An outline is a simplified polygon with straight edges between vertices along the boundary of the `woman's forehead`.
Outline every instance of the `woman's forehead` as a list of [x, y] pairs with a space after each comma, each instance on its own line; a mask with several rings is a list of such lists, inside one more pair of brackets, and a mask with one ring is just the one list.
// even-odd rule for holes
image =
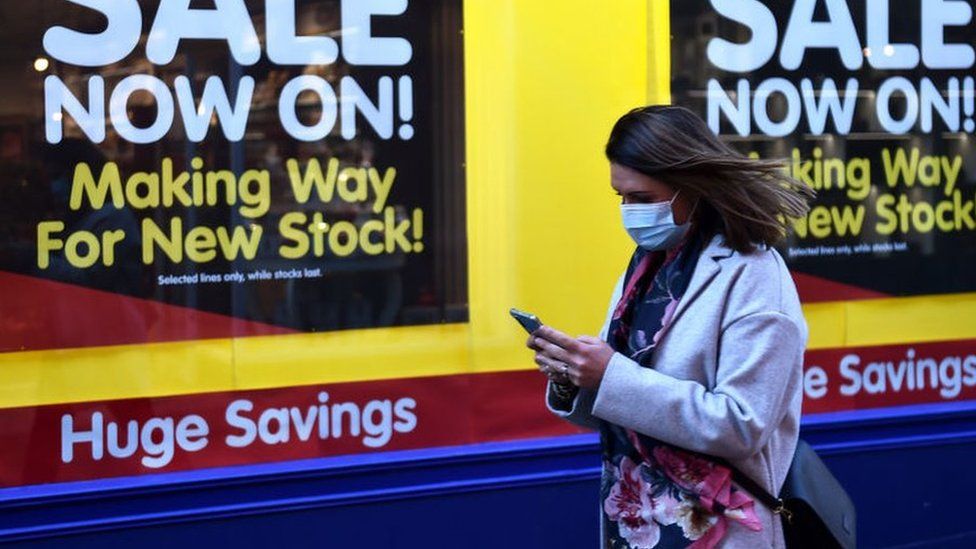
[[622, 165], [611, 162], [611, 186], [619, 192], [627, 192], [642, 191], [667, 193], [670, 189], [667, 185], [660, 181], [647, 175]]

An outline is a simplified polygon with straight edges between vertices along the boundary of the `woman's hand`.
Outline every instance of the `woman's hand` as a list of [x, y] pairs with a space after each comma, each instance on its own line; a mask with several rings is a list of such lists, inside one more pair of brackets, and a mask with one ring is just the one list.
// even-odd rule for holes
[[598, 338], [584, 335], [575, 339], [549, 326], [542, 326], [532, 333], [527, 340], [527, 347], [536, 351], [535, 360], [541, 371], [558, 383], [570, 382], [578, 387], [595, 390], [599, 387], [610, 359], [615, 351], [606, 343]]

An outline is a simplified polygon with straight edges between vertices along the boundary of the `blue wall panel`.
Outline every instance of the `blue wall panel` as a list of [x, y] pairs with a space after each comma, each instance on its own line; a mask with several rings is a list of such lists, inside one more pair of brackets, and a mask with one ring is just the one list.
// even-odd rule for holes
[[[17, 543], [23, 547], [41, 548], [82, 547], [131, 547], [148, 548], [201, 547], [218, 548], [230, 542], [234, 547], [277, 548], [331, 547], [342, 548], [362, 547], [406, 549], [433, 547], [495, 548], [514, 547], [597, 547], [595, 492], [598, 484], [593, 479], [553, 485], [512, 487], [474, 492], [449, 493], [412, 499], [214, 519], [187, 523], [173, 523]], [[580, 508], [589, 510], [586, 517], [576, 517]]]

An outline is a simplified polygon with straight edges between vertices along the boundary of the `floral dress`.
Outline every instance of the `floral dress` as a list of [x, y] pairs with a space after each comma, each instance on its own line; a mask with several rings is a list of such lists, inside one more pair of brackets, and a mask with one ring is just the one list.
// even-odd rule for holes
[[[762, 528], [749, 494], [732, 486], [730, 468], [713, 462], [706, 456], [682, 449], [602, 420], [600, 433], [603, 462], [601, 493], [604, 542], [607, 548], [633, 548], [637, 549], [682, 547], [711, 548], [719, 544], [732, 522], [756, 532]], [[649, 252], [637, 247], [625, 276], [624, 290], [611, 318], [607, 341], [616, 350], [648, 368], [663, 329], [667, 326], [690, 280], [702, 248], [702, 239], [691, 236], [684, 244], [667, 252]]]

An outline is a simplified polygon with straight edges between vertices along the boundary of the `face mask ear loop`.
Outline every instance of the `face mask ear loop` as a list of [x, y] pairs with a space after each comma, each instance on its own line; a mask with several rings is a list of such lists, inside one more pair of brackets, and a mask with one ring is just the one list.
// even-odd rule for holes
[[688, 219], [687, 219], [686, 223], [689, 223], [693, 221], [693, 216], [701, 199], [702, 198], [698, 197], [695, 202], [691, 210], [688, 215]]
[[681, 191], [681, 189], [678, 189], [675, 193], [671, 200], [669, 202], [669, 206], [673, 206], [673, 202], [674, 202]]
[[[693, 215], [698, 207], [697, 206], [700, 201], [700, 197], [696, 199], [691, 210], [688, 215], [688, 220], [685, 222], [687, 223], [693, 220]], [[669, 206], [673, 206], [674, 201], [680, 193], [682, 189], [679, 189], [672, 198], [669, 202]]]

